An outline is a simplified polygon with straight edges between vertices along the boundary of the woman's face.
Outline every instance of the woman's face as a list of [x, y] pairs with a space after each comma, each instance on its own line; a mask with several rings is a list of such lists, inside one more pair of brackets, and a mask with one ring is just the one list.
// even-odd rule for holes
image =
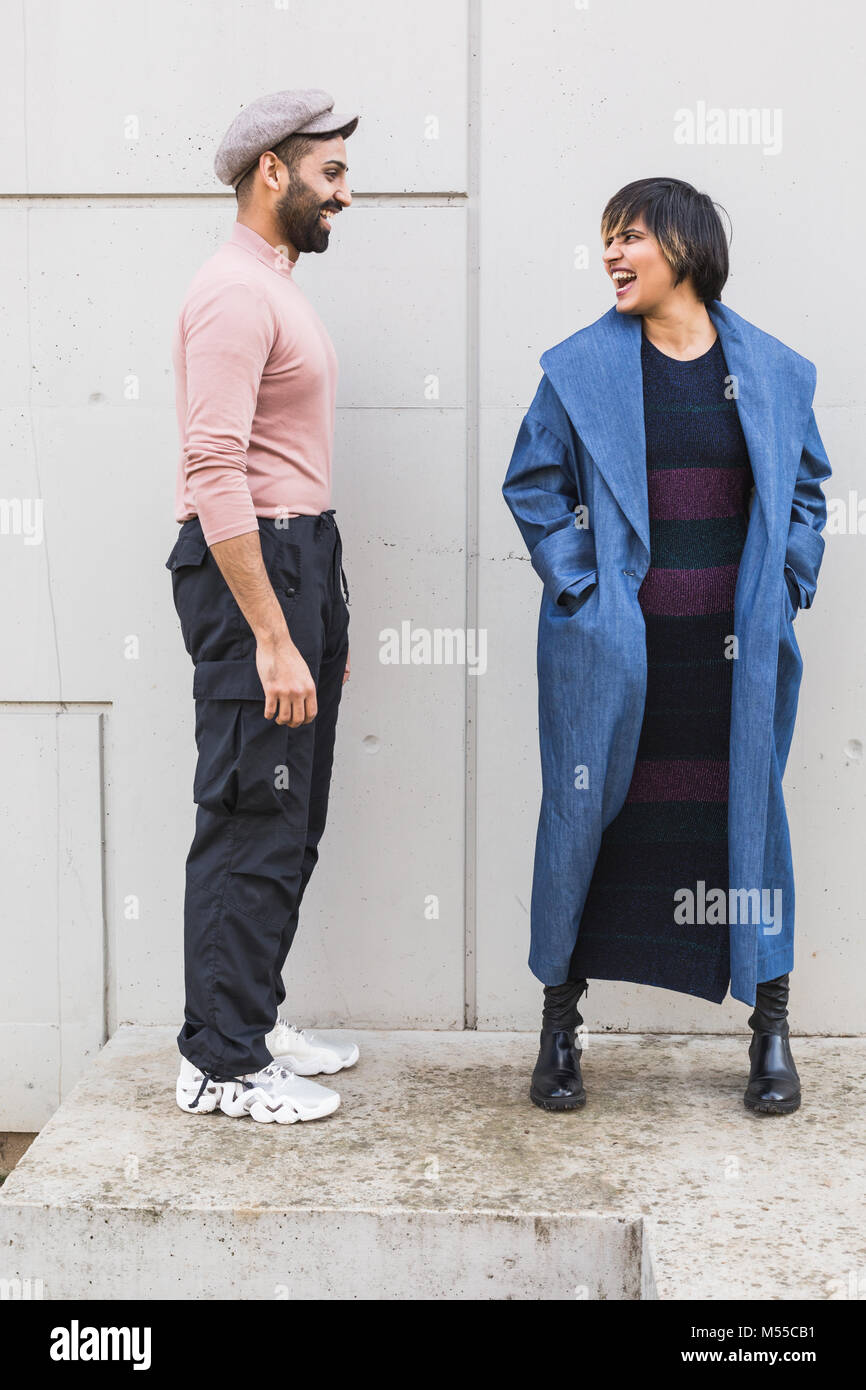
[[[621, 313], [644, 315], [657, 310], [674, 291], [675, 276], [658, 243], [639, 214], [616, 236], [607, 240], [602, 254], [605, 268], [614, 285], [617, 311]], [[675, 289], [683, 290], [683, 283]]]

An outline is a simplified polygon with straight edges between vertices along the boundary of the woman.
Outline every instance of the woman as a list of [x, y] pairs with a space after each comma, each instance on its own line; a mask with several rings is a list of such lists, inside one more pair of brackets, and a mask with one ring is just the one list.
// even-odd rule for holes
[[729, 270], [725, 233], [712, 200], [677, 179], [646, 179], [627, 185], [609, 201], [602, 218], [603, 261], [616, 298], [608, 314], [542, 355], [544, 375], [518, 435], [503, 491], [544, 585], [538, 632], [539, 716], [543, 787], [534, 869], [530, 968], [544, 986], [541, 1045], [529, 1095], [545, 1109], [572, 1109], [586, 1103], [575, 1035], [578, 1000], [592, 978], [629, 980], [721, 1002], [727, 992], [752, 1007], [748, 1109], [787, 1114], [800, 1104], [800, 1085], [787, 1034], [788, 977], [793, 965], [794, 887], [782, 778], [792, 737], [802, 665], [793, 625], [796, 613], [814, 600], [827, 509], [820, 485], [831, 473], [811, 408], [816, 374], [812, 364], [719, 303]]

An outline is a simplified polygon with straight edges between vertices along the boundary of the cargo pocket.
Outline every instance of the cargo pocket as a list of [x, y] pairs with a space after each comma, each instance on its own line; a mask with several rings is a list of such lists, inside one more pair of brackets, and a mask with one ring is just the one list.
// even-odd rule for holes
[[199, 566], [204, 561], [208, 547], [200, 527], [186, 521], [182, 526], [177, 540], [166, 562], [166, 568], [173, 572], [186, 566]]
[[186, 521], [166, 564], [172, 575], [174, 601], [186, 648], [195, 665], [211, 662], [254, 662], [255, 650], [254, 638], [229, 587], [209, 549], [197, 518]]
[[199, 574], [208, 554], [208, 547], [199, 524], [195, 520], [183, 523], [177, 540], [166, 562], [166, 568], [171, 572], [174, 603], [180, 620], [183, 639], [187, 650], [194, 659], [195, 616], [197, 604], [191, 600], [190, 577]]
[[252, 700], [264, 703], [265, 696], [253, 655], [251, 659], [221, 660], [200, 660], [196, 662], [193, 683], [193, 695], [195, 699], [229, 700], [233, 701]]

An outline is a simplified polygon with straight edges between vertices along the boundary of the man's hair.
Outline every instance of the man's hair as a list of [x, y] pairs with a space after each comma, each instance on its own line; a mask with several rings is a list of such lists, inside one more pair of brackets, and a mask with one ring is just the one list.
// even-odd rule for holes
[[627, 184], [608, 201], [602, 216], [601, 233], [604, 242], [619, 234], [640, 215], [657, 241], [664, 256], [676, 276], [676, 285], [690, 277], [699, 298], [705, 303], [719, 298], [729, 274], [728, 243], [717, 206], [707, 194], [701, 193], [688, 183], [672, 178], [649, 178]]
[[[271, 147], [271, 151], [286, 167], [290, 176], [293, 176], [299, 164], [317, 143], [332, 139], [337, 135], [344, 135], [348, 127], [341, 130], [319, 134], [291, 134], [278, 143]], [[247, 202], [252, 192], [258, 161], [247, 171], [236, 187], [237, 202], [240, 207]]]

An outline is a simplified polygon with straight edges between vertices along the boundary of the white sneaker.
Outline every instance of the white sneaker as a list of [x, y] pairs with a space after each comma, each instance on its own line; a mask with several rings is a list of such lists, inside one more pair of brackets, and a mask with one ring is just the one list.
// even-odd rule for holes
[[217, 1106], [228, 1116], [241, 1117], [248, 1114], [257, 1122], [287, 1124], [321, 1118], [330, 1114], [338, 1108], [341, 1099], [338, 1093], [296, 1075], [283, 1065], [273, 1062], [258, 1072], [235, 1078], [217, 1079], [203, 1073], [182, 1056], [175, 1096], [179, 1107], [187, 1113], [202, 1114], [213, 1112]]
[[355, 1043], [333, 1041], [317, 1033], [298, 1029], [279, 1016], [275, 1026], [264, 1042], [274, 1059], [282, 1065], [290, 1067], [296, 1075], [307, 1076], [323, 1073], [333, 1074], [344, 1068], [352, 1067], [359, 1059], [359, 1049]]
[[203, 1073], [181, 1054], [180, 1063], [180, 1070], [176, 1085], [176, 1100], [180, 1108], [188, 1113], [199, 1114], [213, 1113], [219, 1103], [222, 1091], [221, 1085], [208, 1079], [206, 1085], [202, 1087], [205, 1078]]

